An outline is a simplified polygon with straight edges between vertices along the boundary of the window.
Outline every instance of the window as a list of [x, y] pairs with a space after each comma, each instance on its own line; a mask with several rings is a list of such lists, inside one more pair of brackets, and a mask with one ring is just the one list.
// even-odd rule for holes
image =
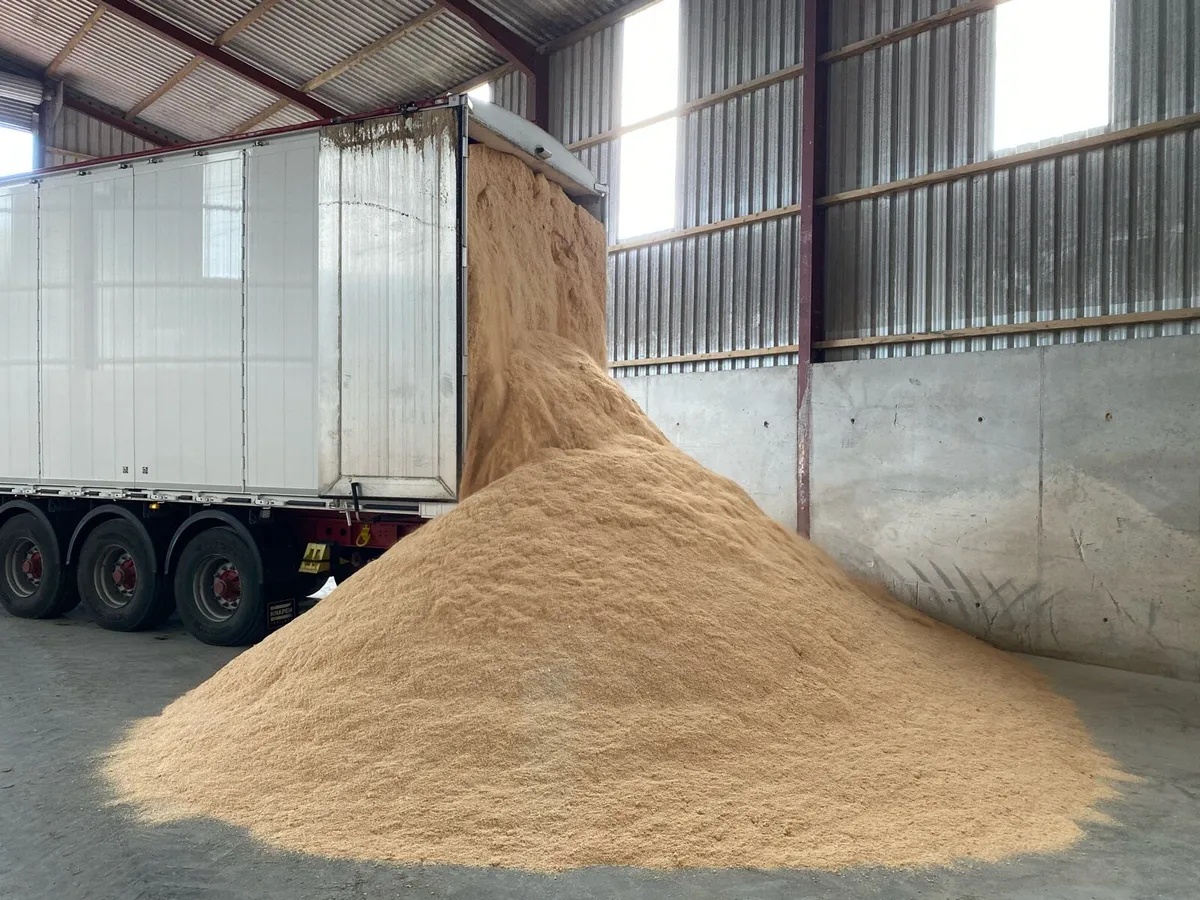
[[474, 101], [490, 103], [493, 99], [493, 88], [491, 82], [486, 82], [471, 89], [467, 93]]
[[[633, 125], [673, 109], [678, 105], [679, 33], [679, 0], [661, 0], [656, 4], [627, 18], [624, 23], [621, 98], [621, 125]], [[620, 138], [618, 210], [618, 238], [624, 239], [674, 228], [676, 206], [677, 118], [671, 118], [627, 133]]]
[[996, 8], [995, 108], [993, 150], [1003, 150], [1106, 126], [1110, 123], [1110, 60], [1111, 0], [1009, 0]]
[[0, 125], [0, 177], [19, 174], [30, 171], [33, 167], [33, 134], [27, 131], [7, 126]]

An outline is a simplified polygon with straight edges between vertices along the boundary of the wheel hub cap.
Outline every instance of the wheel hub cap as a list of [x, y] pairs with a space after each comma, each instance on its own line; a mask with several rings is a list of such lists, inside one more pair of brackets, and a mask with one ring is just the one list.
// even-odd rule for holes
[[217, 571], [215, 575], [212, 588], [221, 607], [231, 611], [237, 608], [242, 590], [239, 571], [228, 563], [221, 566]]
[[112, 578], [116, 587], [124, 593], [132, 594], [135, 590], [137, 585], [137, 573], [136, 566], [133, 560], [128, 554], [124, 554], [117, 561], [112, 573]]
[[29, 581], [35, 585], [39, 584], [43, 573], [42, 557], [39, 549], [35, 547], [29, 550], [21, 564], [21, 570]]

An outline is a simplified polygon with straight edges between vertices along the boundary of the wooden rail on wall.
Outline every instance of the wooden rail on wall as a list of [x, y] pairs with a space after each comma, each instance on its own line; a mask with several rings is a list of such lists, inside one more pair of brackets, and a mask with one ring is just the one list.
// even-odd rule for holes
[[835, 62], [861, 55], [947, 25], [968, 17], [989, 11], [1008, 0], [971, 0], [971, 1], [877, 35], [855, 42], [825, 53], [817, 58], [823, 63]]
[[[637, 122], [613, 128], [587, 137], [568, 145], [568, 150], [577, 151], [617, 139], [625, 134], [715, 105], [779, 82], [803, 76], [804, 64], [797, 64], [730, 87]], [[1008, 0], [972, 0], [967, 3], [823, 54], [818, 59], [822, 63], [838, 61], [861, 55], [989, 10]], [[640, 2], [610, 14], [613, 20], [603, 22], [605, 27], [647, 6], [651, 2]], [[547, 45], [548, 49], [560, 49], [569, 45], [571, 36]], [[596, 28], [591, 26], [579, 35], [579, 40], [595, 32]]]
[[804, 69], [803, 64], [797, 64], [733, 86], [686, 103], [643, 120], [611, 129], [588, 137], [568, 145], [568, 149], [574, 152], [619, 138], [625, 134], [678, 117], [681, 117], [774, 84], [802, 76]]
[[[1200, 308], [1138, 312], [1066, 319], [939, 330], [935, 332], [872, 336], [815, 342], [813, 347], [820, 350], [844, 349], [950, 340], [970, 339], [994, 336], [1032, 334], [1080, 329], [1175, 323], [1200, 319]], [[799, 352], [797, 344], [782, 346], [609, 362], [610, 369], [770, 357]]]
[[[1119, 144], [1200, 128], [1200, 113], [1165, 120], [1000, 157], [910, 178], [824, 196], [816, 200], [819, 206], [828, 207], [920, 188], [996, 171], [1004, 170], [1030, 163]], [[650, 235], [608, 246], [610, 254], [798, 214], [801, 209], [798, 204], [713, 222], [686, 229]]]
[[611, 254], [638, 248], [682, 239], [736, 227], [799, 214], [802, 208], [798, 203], [788, 206], [754, 213], [666, 233], [654, 234], [625, 241], [609, 246], [608, 251]]
[[891, 182], [832, 194], [818, 199], [818, 205], [832, 206], [924, 187], [1000, 170], [1010, 169], [1025, 164], [1147, 138], [1166, 135], [1200, 127], [1200, 113], [1182, 116], [1048, 146]]

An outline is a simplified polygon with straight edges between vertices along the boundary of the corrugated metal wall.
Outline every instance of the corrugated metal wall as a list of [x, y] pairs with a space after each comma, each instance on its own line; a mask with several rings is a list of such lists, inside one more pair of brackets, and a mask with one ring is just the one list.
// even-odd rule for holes
[[35, 126], [35, 118], [36, 108], [16, 100], [0, 97], [0, 126], [15, 128], [25, 130], [32, 130]]
[[[1193, 130], [1016, 166], [951, 182], [831, 207], [827, 210], [825, 339], [841, 339], [1200, 306], [1200, 178], [1200, 132]], [[991, 150], [994, 12], [987, 12], [830, 66], [829, 192], [869, 186], [987, 159]], [[1196, 0], [1114, 0], [1113, 129], [1195, 113], [1200, 92]], [[826, 359], [885, 357], [1200, 332], [1200, 322], [1084, 329], [829, 351]], [[834, 4], [834, 44], [844, 44], [928, 15], [950, 4], [850, 0]]]
[[[152, 145], [74, 109], [63, 108], [53, 126], [45, 166], [54, 166], [77, 162], [81, 158], [113, 156], [153, 149]], [[57, 153], [53, 150], [64, 150], [70, 153]]]
[[[613, 252], [609, 259], [609, 348], [613, 361], [787, 345], [796, 342], [797, 216]], [[676, 226], [682, 229], [749, 213], [793, 205], [799, 200], [800, 78], [793, 78], [688, 114], [680, 120]], [[681, 0], [681, 104], [799, 63], [802, 45], [801, 4], [796, 0]], [[552, 60], [552, 131], [567, 144], [610, 130], [619, 123], [622, 22], [557, 53]], [[616, 242], [619, 142], [607, 141], [582, 150], [579, 157], [609, 185], [609, 239]], [[787, 354], [758, 359], [713, 361], [622, 370], [624, 374], [744, 367], [793, 361]]]
[[845, 46], [921, 20], [955, 7], [964, 5], [974, 0], [829, 0], [829, 46], [836, 48]]
[[493, 91], [492, 102], [508, 110], [524, 117], [528, 117], [529, 100], [528, 81], [524, 73], [517, 71], [512, 71], [491, 82]]
[[[620, 113], [620, 80], [623, 25], [618, 23], [553, 54], [551, 60], [550, 106], [551, 111], [550, 128], [552, 134], [567, 145], [607, 131], [618, 125]], [[604, 142], [584, 149], [577, 155], [601, 181], [609, 185], [608, 225], [610, 242], [615, 241], [617, 214], [616, 202], [617, 190], [615, 166], [617, 158], [615, 142]], [[612, 281], [610, 264], [610, 298]]]
[[41, 81], [0, 70], [0, 125], [25, 130], [33, 130], [36, 126], [37, 109], [42, 101], [43, 88]]

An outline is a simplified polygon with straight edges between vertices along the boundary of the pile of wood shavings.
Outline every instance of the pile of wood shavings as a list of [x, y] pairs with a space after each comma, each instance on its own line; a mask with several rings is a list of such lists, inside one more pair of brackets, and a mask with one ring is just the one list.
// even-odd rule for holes
[[[466, 474], [473, 495], [453, 511], [416, 532], [317, 606], [154, 717], [136, 724], [106, 762], [116, 792], [152, 821], [205, 815], [231, 823], [278, 847], [338, 857], [555, 870], [594, 865], [670, 867], [781, 867], [922, 866], [1061, 849], [1075, 842], [1120, 773], [1094, 748], [1073, 707], [1025, 664], [853, 582], [820, 550], [769, 520], [742, 490], [675, 450], [597, 364], [603, 290], [584, 284], [556, 313], [548, 301], [564, 268], [545, 261], [603, 254], [603, 237], [545, 182], [477, 150], [472, 157], [472, 299], [478, 305], [526, 272], [542, 272], [531, 289], [536, 315], [522, 309], [518, 290], [491, 319], [505, 338], [471, 374], [489, 379]], [[475, 244], [475, 228], [521, 228], [525, 252], [551, 254], [529, 261]], [[480, 190], [502, 181], [506, 201], [481, 210]]]

